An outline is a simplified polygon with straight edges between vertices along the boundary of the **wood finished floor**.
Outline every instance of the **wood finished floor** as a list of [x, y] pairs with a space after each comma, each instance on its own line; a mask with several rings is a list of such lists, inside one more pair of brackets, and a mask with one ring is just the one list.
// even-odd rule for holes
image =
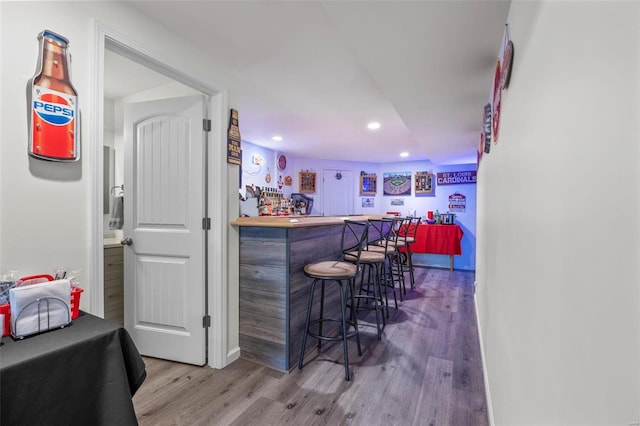
[[362, 356], [358, 357], [355, 340], [351, 339], [349, 353], [352, 381], [344, 381], [341, 343], [325, 342], [321, 352], [306, 361], [304, 368], [283, 374], [241, 359], [221, 370], [192, 366], [145, 357], [148, 377], [133, 399], [140, 425], [398, 425], [465, 425], [480, 426], [488, 424], [482, 371], [473, 298], [474, 273], [439, 269], [416, 268], [416, 289], [409, 290], [398, 310], [392, 309], [381, 341], [376, 340], [375, 329], [366, 315], [361, 321]]

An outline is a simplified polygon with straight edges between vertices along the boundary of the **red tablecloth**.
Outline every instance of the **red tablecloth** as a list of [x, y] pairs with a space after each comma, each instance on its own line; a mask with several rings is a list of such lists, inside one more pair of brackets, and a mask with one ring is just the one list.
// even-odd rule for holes
[[410, 245], [412, 253], [426, 253], [452, 255], [461, 255], [461, 240], [463, 232], [459, 225], [452, 225], [420, 224], [417, 230], [414, 243]]

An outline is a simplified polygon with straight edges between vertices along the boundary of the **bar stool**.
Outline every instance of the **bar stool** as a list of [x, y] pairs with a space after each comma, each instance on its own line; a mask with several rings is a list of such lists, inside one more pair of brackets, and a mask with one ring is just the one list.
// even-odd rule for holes
[[406, 262], [410, 276], [410, 283], [412, 291], [415, 287], [415, 282], [413, 265], [412, 260], [411, 244], [415, 242], [417, 233], [418, 227], [421, 223], [421, 217], [408, 217], [408, 221], [404, 229], [404, 238], [406, 246], [406, 254], [407, 258]]
[[[345, 220], [343, 227], [341, 243], [341, 260], [324, 261], [305, 265], [304, 270], [305, 275], [313, 279], [310, 290], [306, 319], [298, 366], [302, 370], [304, 358], [307, 336], [317, 338], [319, 350], [322, 341], [343, 341], [345, 380], [350, 381], [347, 338], [356, 337], [358, 355], [362, 355], [357, 320], [354, 295], [355, 280], [361, 268], [360, 263], [360, 258], [367, 241], [369, 222]], [[338, 283], [340, 295], [340, 318], [324, 318], [324, 307], [325, 283]], [[315, 289], [318, 281], [321, 285], [319, 317], [311, 321], [311, 313], [313, 305]], [[323, 334], [323, 325], [327, 322], [340, 323], [339, 335], [335, 335], [335, 329], [331, 330], [333, 334]], [[318, 333], [311, 331], [311, 324], [318, 324]], [[346, 307], [350, 306], [350, 321], [346, 317]], [[350, 303], [346, 303], [348, 295]], [[350, 326], [354, 330], [349, 330]]]
[[[383, 310], [387, 310], [386, 316], [388, 317], [388, 299], [385, 285], [385, 308], [383, 308], [382, 291], [382, 287], [386, 270], [385, 268], [386, 258], [386, 243], [382, 250], [373, 249], [377, 246], [371, 243], [376, 240], [378, 221], [369, 218], [369, 235], [364, 249], [361, 254], [359, 261], [362, 266], [362, 273], [358, 293], [354, 296], [357, 301], [356, 311], [375, 311], [377, 335], [377, 339], [381, 341], [382, 335], [382, 330], [386, 323], [385, 314]], [[360, 303], [364, 301], [365, 303], [373, 302], [373, 306], [364, 306]]]
[[398, 306], [394, 283], [403, 277], [394, 272], [394, 264], [393, 259], [396, 254], [397, 235], [394, 231], [395, 218], [383, 218], [381, 219], [369, 219], [370, 224], [369, 239], [367, 247], [367, 251], [371, 251], [383, 253], [385, 257], [385, 262], [380, 275], [381, 285], [384, 286], [385, 305], [386, 317], [389, 318], [388, 288], [393, 292], [394, 305], [397, 310]]
[[398, 285], [400, 297], [400, 300], [403, 301], [403, 294], [406, 294], [406, 290], [404, 274], [404, 263], [402, 255], [403, 253], [399, 250], [409, 244], [406, 242], [407, 236], [405, 230], [410, 217], [397, 217], [393, 219], [393, 235], [390, 242], [396, 250], [391, 258], [391, 268], [390, 268], [393, 278], [398, 281]]

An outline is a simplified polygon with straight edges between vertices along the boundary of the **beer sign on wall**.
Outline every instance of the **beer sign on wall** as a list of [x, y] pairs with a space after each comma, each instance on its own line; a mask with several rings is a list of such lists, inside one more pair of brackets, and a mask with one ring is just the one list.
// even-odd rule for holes
[[[241, 134], [239, 130], [238, 111], [231, 108], [230, 113], [227, 140], [227, 163], [229, 164], [242, 165]], [[268, 181], [270, 181], [270, 176]]]
[[70, 80], [70, 72], [67, 49], [69, 42], [66, 38], [48, 30], [44, 30], [38, 37], [40, 49], [36, 74], [29, 82], [30, 89], [28, 93], [29, 111], [29, 143], [28, 152], [32, 157], [46, 160], [68, 162], [77, 161], [80, 157], [80, 149], [78, 127], [78, 120], [77, 93]]

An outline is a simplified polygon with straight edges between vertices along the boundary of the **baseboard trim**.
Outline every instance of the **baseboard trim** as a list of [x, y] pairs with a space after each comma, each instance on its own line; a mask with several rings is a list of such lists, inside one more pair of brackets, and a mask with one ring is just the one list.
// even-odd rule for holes
[[476, 319], [477, 328], [478, 332], [478, 336], [480, 347], [481, 360], [482, 364], [483, 372], [485, 395], [487, 406], [488, 415], [489, 423], [491, 426], [495, 425], [489, 384], [487, 367], [484, 347], [480, 320], [477, 301], [476, 294], [474, 294], [474, 299]]
[[227, 365], [235, 361], [240, 358], [240, 349], [241, 348], [237, 347], [232, 350], [228, 352], [227, 357], [227, 361], [226, 365]]

